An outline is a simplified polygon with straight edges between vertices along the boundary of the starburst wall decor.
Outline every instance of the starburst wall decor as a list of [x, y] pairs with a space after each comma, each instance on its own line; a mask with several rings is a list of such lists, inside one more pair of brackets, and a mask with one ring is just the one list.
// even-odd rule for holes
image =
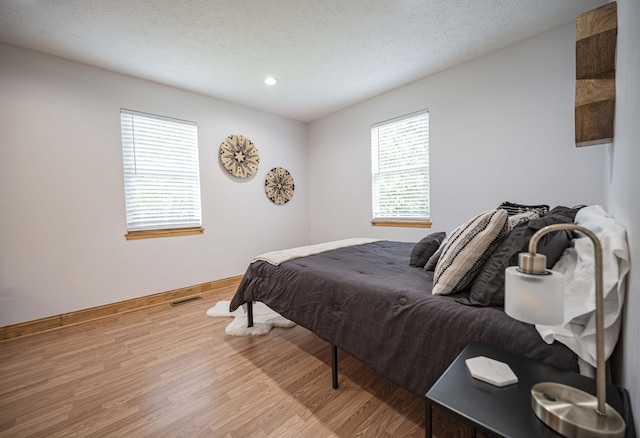
[[265, 191], [268, 198], [277, 205], [282, 205], [290, 201], [293, 195], [295, 187], [293, 178], [287, 170], [281, 167], [277, 167], [270, 170], [267, 174], [265, 181]]
[[258, 150], [251, 140], [241, 135], [229, 135], [221, 145], [219, 151], [221, 163], [228, 172], [235, 177], [240, 178], [246, 178], [252, 175], [258, 170], [259, 164], [259, 154]]

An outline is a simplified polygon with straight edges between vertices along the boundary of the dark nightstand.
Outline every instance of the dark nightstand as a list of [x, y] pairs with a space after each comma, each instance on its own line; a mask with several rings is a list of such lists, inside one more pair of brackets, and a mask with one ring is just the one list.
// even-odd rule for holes
[[[546, 381], [564, 383], [595, 394], [595, 380], [574, 373], [561, 370], [487, 345], [472, 343], [466, 347], [426, 394], [426, 437], [432, 436], [432, 406], [434, 405], [455, 416], [472, 427], [473, 435], [482, 434], [492, 436], [526, 438], [555, 437], [559, 436], [537, 418], [531, 407], [531, 387], [536, 383]], [[508, 364], [519, 379], [518, 383], [500, 388], [473, 378], [466, 367], [465, 360], [477, 356], [485, 356]], [[627, 424], [626, 438], [635, 438], [635, 431], [627, 393], [625, 389], [612, 385], [607, 385], [607, 402], [623, 416]]]

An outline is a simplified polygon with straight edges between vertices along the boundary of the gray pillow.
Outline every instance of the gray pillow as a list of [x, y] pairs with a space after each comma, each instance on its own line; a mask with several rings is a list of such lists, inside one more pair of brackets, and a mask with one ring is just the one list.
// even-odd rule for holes
[[411, 253], [410, 260], [410, 266], [413, 266], [422, 268], [428, 260], [439, 248], [446, 235], [446, 232], [437, 232], [428, 235], [419, 241], [414, 247]]
[[436, 251], [429, 258], [426, 263], [424, 267], [424, 271], [434, 271], [443, 249], [446, 245], [449, 238], [462, 226], [458, 226], [444, 237], [440, 245]]
[[[553, 209], [543, 217], [531, 220], [514, 228], [496, 248], [484, 264], [474, 281], [470, 291], [469, 302], [474, 305], [485, 306], [504, 306], [504, 289], [505, 269], [509, 266], [515, 266], [518, 262], [518, 253], [528, 251], [528, 244], [534, 233], [545, 226], [558, 223], [572, 223], [579, 208], [571, 208], [559, 206]], [[573, 234], [565, 229], [552, 233], [546, 234], [538, 243], [537, 252], [547, 256], [547, 268], [552, 267], [570, 244]]]
[[[425, 272], [426, 271], [434, 271], [441, 254], [444, 245], [441, 245], [436, 251], [427, 261], [424, 267]], [[446, 240], [444, 240], [443, 243], [446, 243]]]

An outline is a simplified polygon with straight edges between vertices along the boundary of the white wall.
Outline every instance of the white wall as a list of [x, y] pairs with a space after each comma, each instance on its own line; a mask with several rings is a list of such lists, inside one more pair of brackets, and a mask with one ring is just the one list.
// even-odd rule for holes
[[[260, 252], [307, 244], [309, 239], [307, 180], [306, 124], [263, 112], [6, 45], [0, 46], [0, 326], [124, 300], [242, 274], [252, 256]], [[120, 107], [193, 121], [198, 123], [203, 223], [204, 235], [125, 241], [126, 230], [119, 114]], [[229, 177], [218, 162], [218, 146], [229, 134], [242, 134], [254, 141], [262, 156], [257, 176], [245, 181]], [[267, 171], [276, 166], [285, 167], [293, 174], [297, 189], [291, 202], [283, 206], [272, 204], [264, 194], [264, 179]]]
[[635, 415], [636, 425], [640, 424], [640, 377], [639, 373], [640, 353], [638, 338], [640, 331], [640, 319], [638, 315], [640, 308], [640, 191], [640, 173], [638, 169], [640, 162], [640, 88], [637, 83], [640, 76], [640, 52], [637, 45], [640, 40], [640, 3], [636, 0], [618, 0], [618, 26], [615, 121], [614, 132], [614, 142], [610, 149], [610, 172], [608, 188], [608, 211], [626, 228], [631, 256], [631, 268], [623, 319], [622, 338], [614, 358], [617, 362], [617, 369], [621, 384], [629, 390]]
[[552, 206], [605, 203], [606, 151], [601, 148], [575, 149], [573, 119], [575, 80], [575, 26], [570, 24], [398, 89], [313, 122], [309, 126], [309, 172], [311, 240], [315, 242], [351, 236], [365, 236], [414, 241], [427, 234], [430, 230], [371, 227], [370, 150], [370, 124], [425, 108], [430, 109], [430, 143], [432, 231], [450, 230], [472, 215], [495, 207], [505, 200], [524, 203], [546, 203]]

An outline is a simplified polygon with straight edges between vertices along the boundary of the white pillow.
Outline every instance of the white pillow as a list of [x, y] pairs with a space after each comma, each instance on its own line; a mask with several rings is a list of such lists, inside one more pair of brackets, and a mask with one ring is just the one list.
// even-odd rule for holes
[[463, 290], [470, 285], [488, 257], [495, 248], [509, 232], [508, 213], [502, 209], [497, 209], [482, 213], [470, 219], [452, 234], [442, 251], [434, 272], [433, 294], [446, 295]]

